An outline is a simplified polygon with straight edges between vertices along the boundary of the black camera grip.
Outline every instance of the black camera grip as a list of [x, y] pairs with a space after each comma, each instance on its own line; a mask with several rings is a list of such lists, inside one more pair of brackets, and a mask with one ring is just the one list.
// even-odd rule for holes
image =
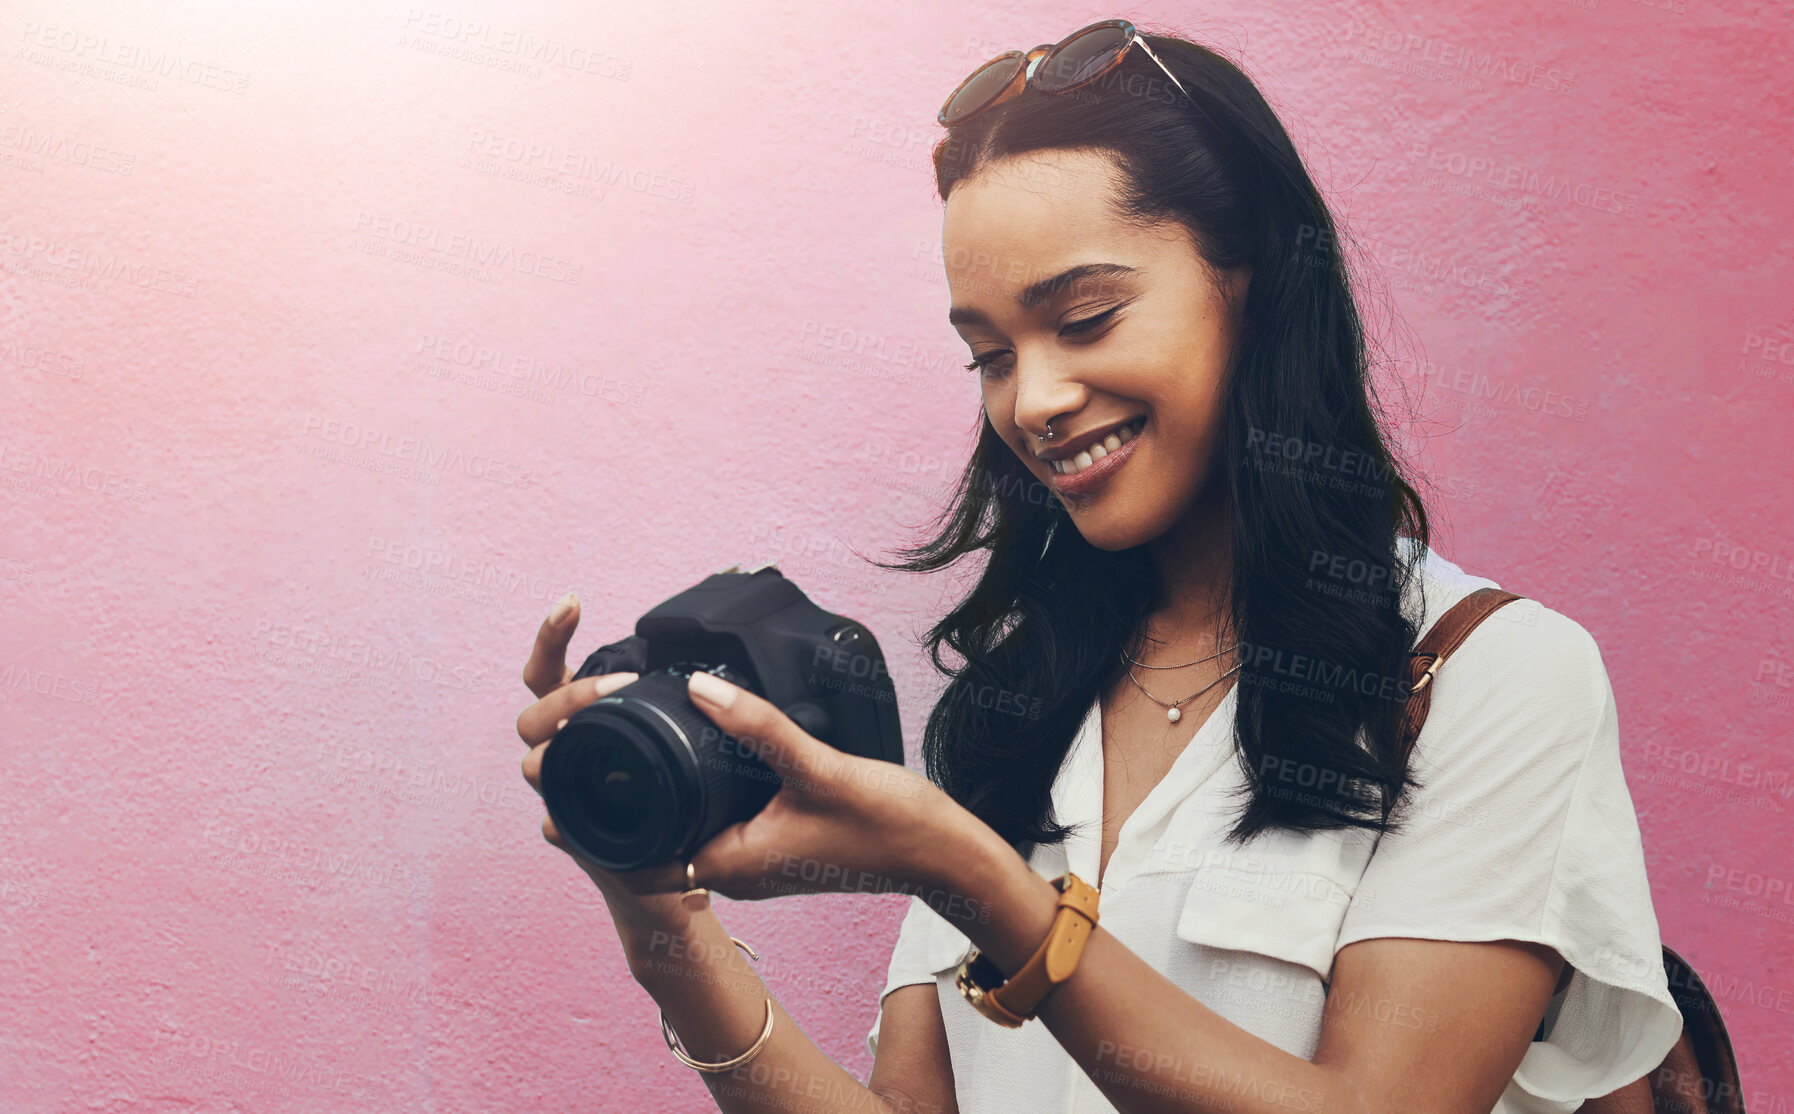
[[601, 647], [589, 655], [575, 675], [575, 679], [621, 672], [643, 673], [646, 668], [648, 644], [645, 638], [634, 634], [621, 640]]
[[783, 709], [784, 713], [808, 734], [819, 739], [827, 739], [833, 732], [833, 724], [828, 712], [822, 707], [810, 701], [801, 701], [792, 704]]

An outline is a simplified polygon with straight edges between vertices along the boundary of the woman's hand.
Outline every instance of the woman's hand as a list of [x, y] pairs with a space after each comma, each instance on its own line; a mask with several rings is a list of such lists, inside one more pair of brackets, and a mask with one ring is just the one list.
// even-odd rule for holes
[[[529, 749], [521, 761], [524, 777], [540, 795], [539, 776], [543, 753], [561, 723], [597, 699], [638, 679], [635, 672], [614, 673], [572, 681], [573, 670], [566, 665], [566, 649], [579, 620], [578, 600], [570, 593], [563, 613], [561, 605], [543, 622], [522, 675], [525, 683], [539, 699], [524, 709], [517, 719], [517, 733]], [[546, 812], [542, 822], [542, 837], [568, 854], [598, 886], [611, 910], [614, 924], [628, 935], [682, 929], [690, 914], [674, 894], [653, 891], [640, 880], [631, 883], [632, 872], [612, 872], [580, 856], [563, 839]]]
[[[895, 763], [849, 755], [811, 736], [766, 699], [707, 673], [694, 673], [687, 688], [694, 706], [780, 776], [782, 786], [757, 816], [721, 830], [691, 856], [697, 885], [742, 901], [799, 893], [838, 892], [908, 892], [936, 905], [936, 897], [952, 902], [954, 869], [980, 841], [1003, 841], [924, 776]], [[619, 879], [633, 892], [647, 897], [686, 889], [685, 862], [677, 861], [635, 870]]]
[[[898, 764], [846, 754], [811, 736], [766, 699], [707, 674], [697, 673], [688, 688], [694, 706], [780, 776], [782, 786], [755, 818], [722, 829], [691, 856], [697, 885], [735, 900], [756, 900], [801, 892], [917, 893], [948, 917], [974, 915], [971, 899], [957, 893], [955, 866], [975, 861], [974, 849], [1014, 854], [999, 837], [925, 777]], [[575, 599], [566, 613], [545, 619], [524, 672], [524, 681], [540, 698], [518, 717], [518, 734], [530, 748], [522, 763], [524, 776], [539, 794], [542, 754], [562, 722], [597, 699], [638, 679], [633, 671], [572, 680], [565, 653], [580, 614]], [[544, 815], [543, 838], [569, 855], [601, 889], [619, 926], [647, 932], [683, 927], [692, 912], [676, 896], [687, 888], [684, 859], [613, 873], [579, 855]], [[731, 701], [726, 707], [706, 697], [706, 685]]]

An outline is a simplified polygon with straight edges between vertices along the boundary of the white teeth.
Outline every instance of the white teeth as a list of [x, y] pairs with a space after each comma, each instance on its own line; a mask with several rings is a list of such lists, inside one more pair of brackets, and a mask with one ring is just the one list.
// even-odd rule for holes
[[1055, 460], [1048, 462], [1056, 473], [1067, 475], [1077, 474], [1136, 437], [1143, 430], [1145, 419], [1137, 419], [1121, 429], [1107, 436], [1100, 442], [1068, 459]]

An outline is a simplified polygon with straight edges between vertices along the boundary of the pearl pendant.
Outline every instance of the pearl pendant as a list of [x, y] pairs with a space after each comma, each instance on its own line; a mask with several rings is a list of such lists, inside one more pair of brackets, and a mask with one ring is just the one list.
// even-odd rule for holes
[[1181, 720], [1181, 712], [1177, 707], [1173, 706], [1167, 710], [1167, 717], [1170, 722], [1175, 724]]

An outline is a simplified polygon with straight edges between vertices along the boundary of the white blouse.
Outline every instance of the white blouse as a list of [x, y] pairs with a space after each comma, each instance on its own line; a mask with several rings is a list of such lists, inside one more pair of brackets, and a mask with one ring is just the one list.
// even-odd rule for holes
[[[1237, 689], [1228, 694], [1121, 828], [1100, 888], [1101, 927], [1208, 1008], [1291, 1054], [1310, 1060], [1316, 1048], [1334, 953], [1356, 940], [1393, 936], [1462, 941], [1509, 939], [1546, 943], [1574, 967], [1574, 976], [1549, 1007], [1547, 1040], [1532, 1043], [1491, 1114], [1564, 1114], [1655, 1069], [1679, 1036], [1683, 1024], [1667, 985], [1636, 816], [1623, 774], [1614, 696], [1596, 642], [1577, 622], [1530, 599], [1512, 602], [1487, 617], [1442, 666], [1413, 759], [1419, 778], [1405, 828], [1380, 840], [1362, 830], [1298, 833], [1277, 829], [1239, 849], [1222, 844], [1235, 790], [1245, 783], [1231, 743]], [[1011, 1031], [977, 1014], [954, 986], [955, 969], [971, 945], [965, 935], [913, 896], [892, 954], [884, 995], [905, 984], [936, 983], [962, 1114], [1032, 1111], [1102, 1114], [1116, 1110], [1038, 1020]], [[1090, 707], [1051, 790], [1057, 819], [1080, 826], [1064, 844], [1036, 847], [1029, 864], [1045, 878], [1071, 870], [1088, 881], [1097, 877], [1104, 781], [1099, 699]], [[1429, 549], [1408, 612], [1424, 597], [1423, 633], [1454, 602], [1494, 581], [1470, 575]], [[1430, 1023], [1423, 1011], [1406, 1006], [1384, 1020], [1420, 1028]], [[878, 1022], [866, 1039], [876, 1056]]]

